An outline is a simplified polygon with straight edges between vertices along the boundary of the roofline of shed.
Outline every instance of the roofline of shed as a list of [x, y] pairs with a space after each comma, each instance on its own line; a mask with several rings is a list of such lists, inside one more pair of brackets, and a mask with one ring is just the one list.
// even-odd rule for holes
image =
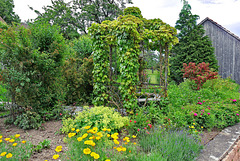
[[216, 26], [220, 28], [235, 38], [239, 41], [240, 41], [240, 38], [236, 35], [225, 28], [219, 24], [208, 17], [207, 17], [198, 24], [201, 25], [207, 21], [209, 21], [216, 25]]

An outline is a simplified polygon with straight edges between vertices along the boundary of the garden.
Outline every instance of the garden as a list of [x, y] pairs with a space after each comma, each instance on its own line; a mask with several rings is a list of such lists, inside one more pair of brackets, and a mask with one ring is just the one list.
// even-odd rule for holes
[[[42, 19], [30, 24], [28, 28], [16, 24], [10, 25], [0, 22], [0, 47], [1, 73], [0, 79], [1, 83], [0, 94], [1, 101], [0, 112], [0, 160], [35, 160], [92, 161], [96, 160], [103, 161], [192, 161], [196, 159], [206, 144], [225, 127], [234, 125], [240, 121], [240, 86], [230, 79], [222, 79], [214, 68], [216, 60], [194, 63], [181, 60], [180, 71], [176, 71], [174, 66], [177, 56], [171, 55], [172, 50], [180, 49], [182, 37], [178, 37], [177, 30], [159, 19], [153, 19], [149, 20], [142, 17], [141, 12], [138, 7], [129, 7], [124, 10], [123, 15], [112, 21], [108, 20], [98, 23], [93, 23], [88, 29], [89, 33], [73, 39], [64, 38], [59, 26], [49, 24]], [[144, 103], [139, 103], [138, 95], [146, 96]], [[156, 60], [154, 70], [148, 59]], [[159, 98], [148, 100], [149, 93]], [[148, 53], [154, 51], [158, 51], [158, 58], [153, 54]], [[213, 52], [210, 52], [209, 57], [213, 60]], [[184, 0], [185, 10], [188, 4]], [[144, 58], [151, 54], [152, 58]]]

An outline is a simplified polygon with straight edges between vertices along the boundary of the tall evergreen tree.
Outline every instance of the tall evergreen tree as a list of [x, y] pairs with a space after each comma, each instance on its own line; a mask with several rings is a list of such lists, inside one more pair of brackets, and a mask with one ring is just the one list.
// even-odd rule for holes
[[20, 21], [20, 19], [18, 15], [14, 13], [16, 12], [13, 11], [14, 5], [14, 4], [13, 0], [0, 0], [0, 15], [4, 21], [8, 24], [12, 24], [12, 22], [16, 22], [19, 23]]
[[200, 17], [197, 15], [193, 15], [191, 12], [191, 7], [186, 0], [183, 0], [183, 7], [179, 15], [179, 19], [177, 20], [175, 28], [180, 31], [178, 35], [177, 35], [179, 39], [179, 43], [173, 47], [173, 53], [170, 59], [170, 66], [171, 76], [170, 74], [171, 79], [179, 83], [183, 81], [183, 73], [181, 70], [183, 67], [183, 63], [186, 63], [193, 62], [197, 64], [204, 62], [210, 64], [209, 67], [216, 71], [217, 70], [218, 70], [217, 62], [216, 58], [214, 54], [214, 49], [210, 40], [208, 36], [204, 36], [205, 30], [204, 32], [203, 26], [199, 25], [197, 25], [197, 21]]

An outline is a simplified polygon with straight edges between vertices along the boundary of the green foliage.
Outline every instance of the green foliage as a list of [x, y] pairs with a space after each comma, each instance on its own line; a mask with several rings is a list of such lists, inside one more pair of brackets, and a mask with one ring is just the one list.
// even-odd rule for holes
[[124, 10], [123, 16], [124, 15], [132, 15], [139, 18], [143, 18], [143, 17], [139, 8], [137, 7], [129, 7], [125, 9]]
[[124, 126], [129, 122], [129, 119], [127, 117], [123, 117], [117, 112], [115, 112], [113, 108], [99, 106], [97, 107], [93, 107], [89, 109], [89, 107], [85, 107], [85, 108], [82, 112], [78, 113], [76, 117], [74, 119], [70, 118], [66, 119], [63, 119], [63, 123], [62, 132], [66, 133], [71, 131], [71, 128], [81, 129], [82, 127], [89, 126], [93, 126], [101, 129], [104, 128], [109, 128], [113, 131], [117, 131]]
[[50, 140], [47, 139], [43, 140], [44, 141], [37, 143], [39, 144], [35, 146], [34, 151], [38, 152], [39, 153], [44, 149], [49, 149], [50, 147], [50, 142], [51, 144]]
[[63, 56], [66, 48], [64, 39], [59, 32], [59, 28], [46, 23], [37, 23], [31, 25], [29, 29], [22, 27], [13, 26], [1, 32], [0, 41], [4, 43], [0, 44], [1, 48], [2, 76], [2, 80], [6, 85], [7, 88], [10, 93], [12, 101], [17, 103], [17, 105], [25, 107], [32, 107], [36, 111], [42, 108], [48, 108], [53, 107], [56, 102], [56, 100], [64, 98], [63, 88], [64, 82], [61, 76], [61, 69]]
[[92, 41], [90, 37], [87, 35], [83, 35], [78, 38], [79, 39], [75, 39], [69, 43], [71, 44], [70, 45], [75, 53], [76, 57], [80, 59], [88, 58], [92, 55], [93, 51]]
[[168, 86], [168, 91], [169, 103], [167, 107], [162, 109], [163, 114], [170, 119], [172, 124], [174, 124], [179, 127], [184, 127], [192, 129], [193, 123], [197, 125], [193, 129], [201, 130], [202, 128], [211, 129], [215, 127], [221, 129], [225, 127], [233, 125], [239, 121], [240, 106], [239, 97], [239, 85], [235, 83], [228, 79], [223, 79], [219, 78], [215, 79], [209, 80], [203, 85], [201, 89], [197, 91], [192, 89], [192, 82], [188, 80], [188, 81], [181, 83], [179, 86], [172, 84]]
[[190, 62], [188, 66], [185, 62], [183, 65], [184, 69], [181, 70], [186, 73], [183, 74], [184, 79], [185, 78], [188, 78], [195, 81], [195, 89], [198, 90], [201, 88], [204, 83], [208, 80], [214, 79], [218, 78], [215, 76], [219, 74], [217, 72], [213, 72], [209, 70], [209, 63], [199, 63], [196, 67], [195, 63]]
[[14, 124], [20, 128], [25, 130], [28, 129], [38, 129], [42, 124], [42, 120], [40, 115], [35, 112], [33, 112], [29, 110], [27, 110], [27, 111], [17, 116], [15, 122], [14, 120]]
[[203, 147], [200, 144], [194, 137], [190, 135], [184, 130], [178, 130], [166, 129], [162, 127], [157, 127], [150, 133], [152, 134], [145, 134], [145, 133], [139, 136], [139, 143], [143, 150], [145, 152], [152, 153], [149, 156], [145, 155], [138, 160], [142, 160], [155, 161], [155, 159], [163, 161], [172, 160], [180, 160], [191, 161], [195, 159], [198, 155]]
[[14, 1], [12, 0], [1, 0], [0, 3], [1, 8], [0, 9], [0, 17], [2, 17], [5, 22], [10, 25], [12, 24], [12, 22], [20, 23], [19, 22], [21, 21], [18, 15], [13, 11], [14, 7]]
[[66, 78], [67, 88], [66, 98], [65, 100], [67, 104], [71, 104], [75, 103], [79, 104], [80, 103], [91, 103], [93, 88], [92, 82], [93, 78], [92, 79], [93, 64], [93, 60], [91, 57], [82, 59], [73, 57], [66, 60], [63, 68], [64, 74], [65, 80]]
[[34, 11], [38, 16], [34, 21], [46, 21], [52, 24], [57, 25], [61, 27], [61, 33], [63, 33], [64, 37], [68, 39], [78, 38], [80, 36], [79, 32], [82, 34], [87, 34], [88, 27], [90, 27], [92, 23], [101, 23], [106, 20], [113, 20], [123, 13], [123, 9], [125, 8], [125, 4], [132, 2], [128, 0], [119, 1], [117, 0], [108, 1], [108, 0], [99, 1], [77, 0], [73, 0], [70, 2], [64, 2], [64, 0], [53, 0], [51, 5], [43, 7], [45, 13], [40, 13], [40, 11], [34, 10], [31, 6], [30, 9]]
[[67, 104], [80, 103], [91, 103], [92, 99], [93, 87], [93, 73], [92, 75], [93, 67], [93, 59], [91, 55], [93, 51], [92, 42], [90, 38], [86, 35], [84, 35], [77, 39], [71, 40], [69, 44], [70, 52], [69, 50], [70, 55], [66, 56], [67, 60], [66, 58], [63, 68], [63, 73], [66, 80], [67, 88], [66, 98], [65, 99]]
[[106, 86], [112, 85], [113, 83], [111, 76], [112, 48], [117, 50], [119, 66], [119, 79], [121, 82], [118, 88], [121, 94], [121, 98], [123, 106], [129, 113], [137, 107], [136, 92], [136, 86], [140, 84], [139, 80], [140, 80], [138, 73], [142, 73], [143, 68], [140, 57], [141, 50], [144, 46], [140, 46], [145, 42], [149, 43], [149, 39], [153, 40], [150, 46], [152, 51], [161, 48], [160, 52], [165, 51], [165, 73], [168, 73], [168, 54], [172, 45], [177, 43], [178, 41], [176, 37], [176, 30], [172, 27], [164, 23], [159, 19], [149, 20], [141, 19], [130, 14], [131, 13], [140, 13], [139, 9], [135, 7], [127, 9], [125, 10], [127, 15], [121, 16], [115, 21], [105, 21], [101, 24], [94, 24], [88, 29], [93, 41], [94, 49], [93, 59], [94, 65], [93, 75], [94, 81], [94, 94], [96, 97], [93, 103], [97, 105], [102, 105], [107, 104], [109, 100], [112, 97], [107, 90]]
[[183, 73], [181, 70], [183, 67], [183, 63], [187, 63], [192, 62], [198, 64], [203, 62], [211, 64], [209, 66], [209, 67], [216, 71], [218, 70], [217, 62], [216, 58], [214, 54], [214, 49], [212, 46], [210, 39], [206, 36], [204, 36], [204, 32], [203, 26], [199, 25], [197, 25], [197, 19], [200, 17], [196, 15], [192, 15], [191, 11], [191, 7], [188, 3], [187, 1], [184, 1], [183, 9], [181, 11], [179, 15], [179, 19], [176, 24], [176, 30], [177, 28], [180, 32], [177, 36], [179, 39], [179, 44], [175, 45], [173, 49], [173, 54], [171, 55], [170, 62], [171, 79], [179, 83], [183, 81], [183, 76], [182, 78]]

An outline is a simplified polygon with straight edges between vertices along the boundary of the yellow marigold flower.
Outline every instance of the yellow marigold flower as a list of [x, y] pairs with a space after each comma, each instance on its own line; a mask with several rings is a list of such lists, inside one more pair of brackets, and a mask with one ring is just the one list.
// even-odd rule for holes
[[195, 123], [192, 124], [195, 125]]
[[63, 151], [62, 150], [62, 146], [57, 146], [55, 150], [57, 152]]
[[2, 142], [1, 138], [0, 140], [0, 144]]
[[59, 157], [59, 155], [57, 154], [55, 155], [53, 155], [53, 159], [58, 159]]
[[103, 136], [102, 132], [98, 132], [97, 135], [101, 137]]
[[129, 143], [126, 142], [123, 144], [127, 145]]
[[110, 130], [112, 129], [107, 129], [108, 132], [112, 131]]
[[94, 142], [89, 145], [94, 146], [97, 144]]
[[119, 141], [115, 139], [114, 138], [114, 143], [118, 145], [119, 143]]
[[198, 132], [196, 129], [195, 132]]
[[97, 153], [94, 152], [91, 152], [90, 156], [95, 157], [93, 156]]
[[0, 134], [0, 139], [2, 139], [2, 136]]
[[5, 141], [9, 141], [11, 139], [9, 138], [5, 138]]
[[100, 158], [99, 154], [95, 154], [94, 157], [94, 159], [96, 159]]
[[17, 143], [13, 143], [13, 146], [17, 146]]
[[69, 133], [68, 136], [70, 138], [76, 135], [76, 133]]
[[85, 127], [84, 128], [84, 129], [88, 129], [92, 126], [87, 126]]
[[20, 136], [20, 134], [16, 134], [15, 137], [15, 138], [19, 138]]
[[136, 145], [136, 142], [132, 143], [135, 145]]
[[203, 126], [200, 127], [203, 128]]
[[10, 140], [8, 141], [12, 143], [16, 140], [12, 139]]
[[10, 154], [9, 152], [6, 156], [6, 158], [11, 158], [12, 156], [11, 152]]
[[77, 133], [81, 131], [79, 130], [78, 128], [76, 131]]
[[95, 140], [100, 140], [102, 138], [99, 136], [95, 138], [97, 139]]
[[116, 149], [116, 147], [112, 147], [115, 149]]
[[86, 154], [86, 155], [91, 153], [91, 150], [88, 148], [87, 148], [83, 150], [83, 153]]
[[82, 137], [83, 139], [87, 137], [88, 135], [86, 132]]
[[124, 147], [123, 146], [122, 151], [126, 151], [126, 148]]
[[8, 153], [6, 152], [2, 152], [0, 155], [0, 156], [4, 156]]
[[118, 147], [117, 150], [118, 152], [122, 151], [122, 148]]
[[194, 128], [194, 126], [191, 126], [191, 128]]
[[136, 138], [136, 136], [134, 135], [132, 135], [132, 138]]
[[104, 132], [108, 130], [105, 128], [103, 128], [102, 131], [104, 131]]
[[110, 137], [110, 134], [107, 134], [107, 137]]
[[110, 159], [106, 159], [105, 161], [112, 161]]
[[22, 143], [25, 144], [27, 142], [23, 140]]
[[82, 137], [78, 137], [77, 139], [79, 142], [82, 141], [83, 138]]
[[75, 131], [75, 128], [71, 128], [71, 131]]
[[90, 140], [94, 139], [93, 135], [92, 137], [89, 137]]

